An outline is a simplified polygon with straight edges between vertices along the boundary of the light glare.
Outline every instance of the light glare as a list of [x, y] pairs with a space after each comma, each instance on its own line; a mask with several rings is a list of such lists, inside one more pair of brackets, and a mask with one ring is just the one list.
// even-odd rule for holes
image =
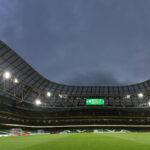
[[14, 80], [14, 84], [15, 82], [16, 84], [20, 82], [19, 81], [16, 77]]
[[131, 99], [129, 98], [132, 96], [128, 95], [126, 97], [127, 99]]
[[143, 93], [139, 93], [138, 96], [139, 98], [143, 98], [144, 94], [143, 96]]
[[41, 102], [38, 98], [35, 102], [36, 105], [41, 105]]
[[51, 93], [49, 92], [47, 92], [47, 97], [50, 97], [51, 95]]
[[63, 95], [59, 94], [59, 97], [62, 98], [63, 98]]
[[3, 75], [4, 78], [6, 79], [10, 79], [11, 77], [11, 76], [10, 72], [6, 71]]

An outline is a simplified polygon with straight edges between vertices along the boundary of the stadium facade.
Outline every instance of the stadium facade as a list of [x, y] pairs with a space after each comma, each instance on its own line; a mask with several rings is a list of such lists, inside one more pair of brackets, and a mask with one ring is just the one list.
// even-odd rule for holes
[[[44, 127], [48, 128], [65, 127], [146, 127], [150, 128], [150, 80], [140, 83], [131, 85], [123, 86], [73, 86], [60, 84], [50, 81], [42, 76], [36, 71], [14, 51], [8, 46], [4, 42], [0, 41], [0, 124], [5, 125], [40, 128]], [[92, 103], [93, 101], [96, 102], [100, 100], [104, 100], [102, 105], [87, 105], [87, 100]]]

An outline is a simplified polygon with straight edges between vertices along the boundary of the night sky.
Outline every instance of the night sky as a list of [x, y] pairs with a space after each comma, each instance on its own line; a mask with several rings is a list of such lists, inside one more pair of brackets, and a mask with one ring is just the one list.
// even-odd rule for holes
[[144, 81], [150, 78], [150, 0], [0, 0], [0, 38], [14, 50], [42, 75], [52, 81], [72, 85], [122, 85]]

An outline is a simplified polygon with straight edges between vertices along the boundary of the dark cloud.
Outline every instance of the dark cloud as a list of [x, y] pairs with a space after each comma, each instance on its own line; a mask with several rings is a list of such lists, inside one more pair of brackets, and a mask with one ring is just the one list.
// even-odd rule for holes
[[123, 85], [132, 84], [132, 81], [120, 81], [116, 78], [115, 77], [111, 72], [103, 71], [91, 70], [90, 72], [82, 73], [84, 72], [78, 73], [80, 72], [75, 73], [75, 75], [70, 76], [70, 78], [65, 79], [67, 80], [61, 81], [61, 82], [65, 84], [66, 83], [70, 84], [71, 85], [81, 85], [81, 82], [83, 86], [92, 86], [107, 85], [112, 86]]
[[118, 84], [143, 81], [150, 78], [149, 62], [150, 63], [149, 57], [150, 41], [150, 0], [93, 0], [95, 1], [89, 0], [0, 0], [0, 38], [7, 43], [39, 72], [46, 77], [51, 80], [62, 83], [71, 84]]

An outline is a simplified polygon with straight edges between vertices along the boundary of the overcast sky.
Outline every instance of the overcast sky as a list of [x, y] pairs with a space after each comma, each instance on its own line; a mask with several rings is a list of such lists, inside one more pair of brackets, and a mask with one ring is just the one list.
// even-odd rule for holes
[[61, 83], [77, 85], [119, 85], [139, 82], [150, 79], [150, 0], [0, 0], [0, 38], [13, 49], [33, 67], [41, 74], [50, 80]]

